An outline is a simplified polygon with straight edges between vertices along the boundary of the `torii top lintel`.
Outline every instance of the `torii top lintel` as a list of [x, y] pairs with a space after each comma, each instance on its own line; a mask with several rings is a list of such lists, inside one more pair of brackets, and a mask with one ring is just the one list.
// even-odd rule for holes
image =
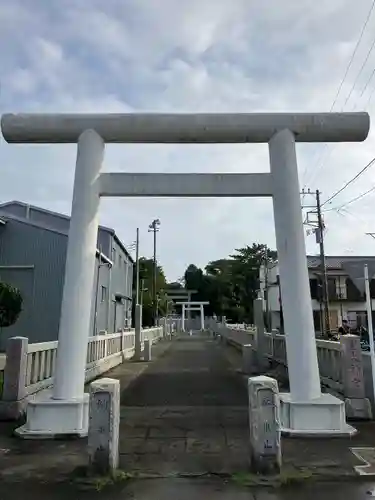
[[2, 132], [6, 141], [12, 143], [76, 143], [81, 133], [92, 128], [108, 143], [266, 143], [280, 130], [287, 129], [294, 132], [296, 142], [359, 142], [365, 140], [369, 132], [370, 122], [368, 113], [364, 112], [342, 113], [214, 113], [180, 114], [137, 113], [127, 114], [3, 114], [1, 121]]

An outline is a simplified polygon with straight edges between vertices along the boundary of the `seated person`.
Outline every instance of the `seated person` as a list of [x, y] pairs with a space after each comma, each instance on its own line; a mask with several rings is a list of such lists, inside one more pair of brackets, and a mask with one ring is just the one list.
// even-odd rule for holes
[[338, 331], [340, 335], [343, 335], [350, 334], [350, 328], [347, 320], [343, 320], [342, 322], [342, 326], [339, 327]]

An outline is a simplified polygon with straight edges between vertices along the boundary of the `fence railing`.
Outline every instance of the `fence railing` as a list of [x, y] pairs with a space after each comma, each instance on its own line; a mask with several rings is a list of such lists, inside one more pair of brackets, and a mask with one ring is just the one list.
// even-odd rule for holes
[[25, 343], [27, 360], [25, 382], [26, 394], [32, 394], [51, 384], [56, 362], [56, 354], [58, 343], [59, 342], [55, 341], [53, 342], [37, 343], [31, 344]]
[[[108, 362], [111, 357], [123, 353], [125, 359], [131, 358], [134, 353], [135, 341], [135, 331], [133, 329], [111, 334], [107, 334], [90, 337], [88, 341], [86, 367], [86, 382], [100, 374], [100, 365], [105, 361], [104, 371], [108, 370]], [[27, 396], [40, 390], [53, 384], [53, 377], [54, 373], [58, 341], [53, 342], [28, 344], [27, 353], [27, 367], [25, 384]], [[142, 330], [142, 343], [145, 339], [155, 341], [163, 337], [163, 327], [147, 328]]]
[[[26, 401], [27, 397], [53, 385], [53, 379], [55, 371], [58, 341], [46, 342], [29, 344], [28, 339], [23, 337], [14, 337], [8, 341], [7, 354], [0, 359], [0, 372], [3, 367], [3, 392], [0, 401], [0, 417], [5, 414], [4, 405], [8, 408], [10, 403], [14, 404]], [[104, 373], [133, 356], [135, 352], [135, 329], [127, 329], [113, 334], [102, 334], [88, 338], [85, 379], [87, 382]], [[144, 340], [149, 340], [153, 343], [167, 335], [175, 333], [178, 329], [178, 321], [168, 320], [163, 322], [162, 326], [141, 329], [141, 348], [144, 349]], [[19, 414], [18, 408], [13, 412]]]
[[[317, 339], [316, 343], [318, 360], [321, 382], [337, 392], [342, 392], [344, 385], [344, 377], [341, 360], [341, 346], [339, 342]], [[235, 325], [228, 324], [222, 325], [217, 324], [217, 332], [226, 338], [232, 344], [240, 348], [245, 344], [249, 344], [253, 345], [256, 351], [256, 327], [252, 326], [245, 328], [239, 328]], [[287, 367], [286, 344], [286, 337], [275, 332], [271, 333], [265, 333], [265, 356]]]

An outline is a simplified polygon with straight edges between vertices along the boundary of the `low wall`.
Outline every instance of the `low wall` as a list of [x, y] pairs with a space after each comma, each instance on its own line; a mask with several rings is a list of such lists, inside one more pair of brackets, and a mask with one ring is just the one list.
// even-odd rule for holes
[[[326, 386], [338, 395], [345, 396], [345, 386], [344, 373], [342, 359], [342, 350], [340, 342], [317, 339], [316, 343], [320, 376], [322, 384]], [[257, 328], [253, 325], [246, 327], [240, 325], [220, 324], [212, 321], [210, 328], [225, 338], [233, 346], [242, 351], [242, 346], [246, 344], [251, 344], [255, 352], [257, 348]], [[285, 367], [287, 373], [286, 341], [285, 335], [281, 335], [275, 332], [269, 333], [265, 333], [265, 350], [264, 355], [271, 361], [278, 363]], [[362, 352], [362, 363], [364, 376], [365, 394], [374, 407], [375, 406], [371, 372], [370, 354], [366, 352]]]
[[[41, 343], [29, 344], [27, 338], [21, 337], [9, 338], [6, 357], [3, 363], [3, 389], [0, 404], [0, 419], [16, 419], [24, 412], [29, 398], [41, 391], [53, 387], [58, 341]], [[86, 368], [85, 377], [87, 383], [125, 361], [133, 357], [135, 349], [135, 329], [128, 329], [114, 334], [106, 334], [94, 336], [88, 339]], [[143, 350], [145, 340], [157, 341], [168, 335], [172, 335], [178, 331], [178, 321], [165, 320], [162, 326], [142, 329], [141, 338]]]

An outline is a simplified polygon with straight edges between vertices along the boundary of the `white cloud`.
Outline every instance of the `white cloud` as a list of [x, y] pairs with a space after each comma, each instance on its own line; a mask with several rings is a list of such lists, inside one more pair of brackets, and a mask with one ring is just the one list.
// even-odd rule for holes
[[[89, 2], [70, 0], [33, 1], [3, 0], [0, 5], [0, 44], [7, 49], [0, 53], [1, 80], [0, 111], [81, 112], [176, 111], [326, 111], [330, 108], [370, 6], [370, 0], [355, 4], [349, 0], [321, 0], [318, 7], [315, 0], [270, 0], [264, 3], [246, 0], [159, 0], [93, 0]], [[102, 222], [115, 228], [125, 243], [133, 241], [136, 227], [140, 226], [143, 252], [151, 256], [153, 239], [147, 232], [148, 223], [155, 217], [162, 218], [158, 253], [170, 279], [178, 278], [190, 261], [203, 266], [209, 259], [227, 255], [237, 247], [257, 241], [275, 245], [271, 200], [202, 200], [108, 199], [102, 203]], [[0, 145], [1, 174], [0, 200], [19, 199], [69, 213], [75, 157], [74, 146], [32, 146], [6, 145], [3, 140]], [[268, 170], [268, 154], [265, 145], [213, 146], [158, 146], [125, 145], [106, 147], [105, 170], [141, 171], [254, 172]], [[323, 192], [323, 200], [353, 176], [373, 155], [375, 141], [372, 133], [366, 143], [331, 146], [298, 145], [298, 154], [302, 183]], [[364, 235], [363, 225], [371, 229], [373, 196], [350, 206], [351, 215], [339, 216], [335, 211], [327, 212], [327, 251], [331, 253], [372, 253], [374, 242]], [[342, 108], [373, 39], [375, 14], [369, 25], [334, 110]], [[375, 77], [361, 95], [375, 65], [374, 50], [345, 110], [360, 109], [367, 104], [375, 83]], [[375, 181], [375, 171], [370, 170], [334, 200], [339, 205], [365, 190]], [[318, 251], [312, 237], [307, 237], [309, 252]], [[323, 150], [324, 167], [316, 169]], [[366, 110], [373, 113], [375, 97]]]

